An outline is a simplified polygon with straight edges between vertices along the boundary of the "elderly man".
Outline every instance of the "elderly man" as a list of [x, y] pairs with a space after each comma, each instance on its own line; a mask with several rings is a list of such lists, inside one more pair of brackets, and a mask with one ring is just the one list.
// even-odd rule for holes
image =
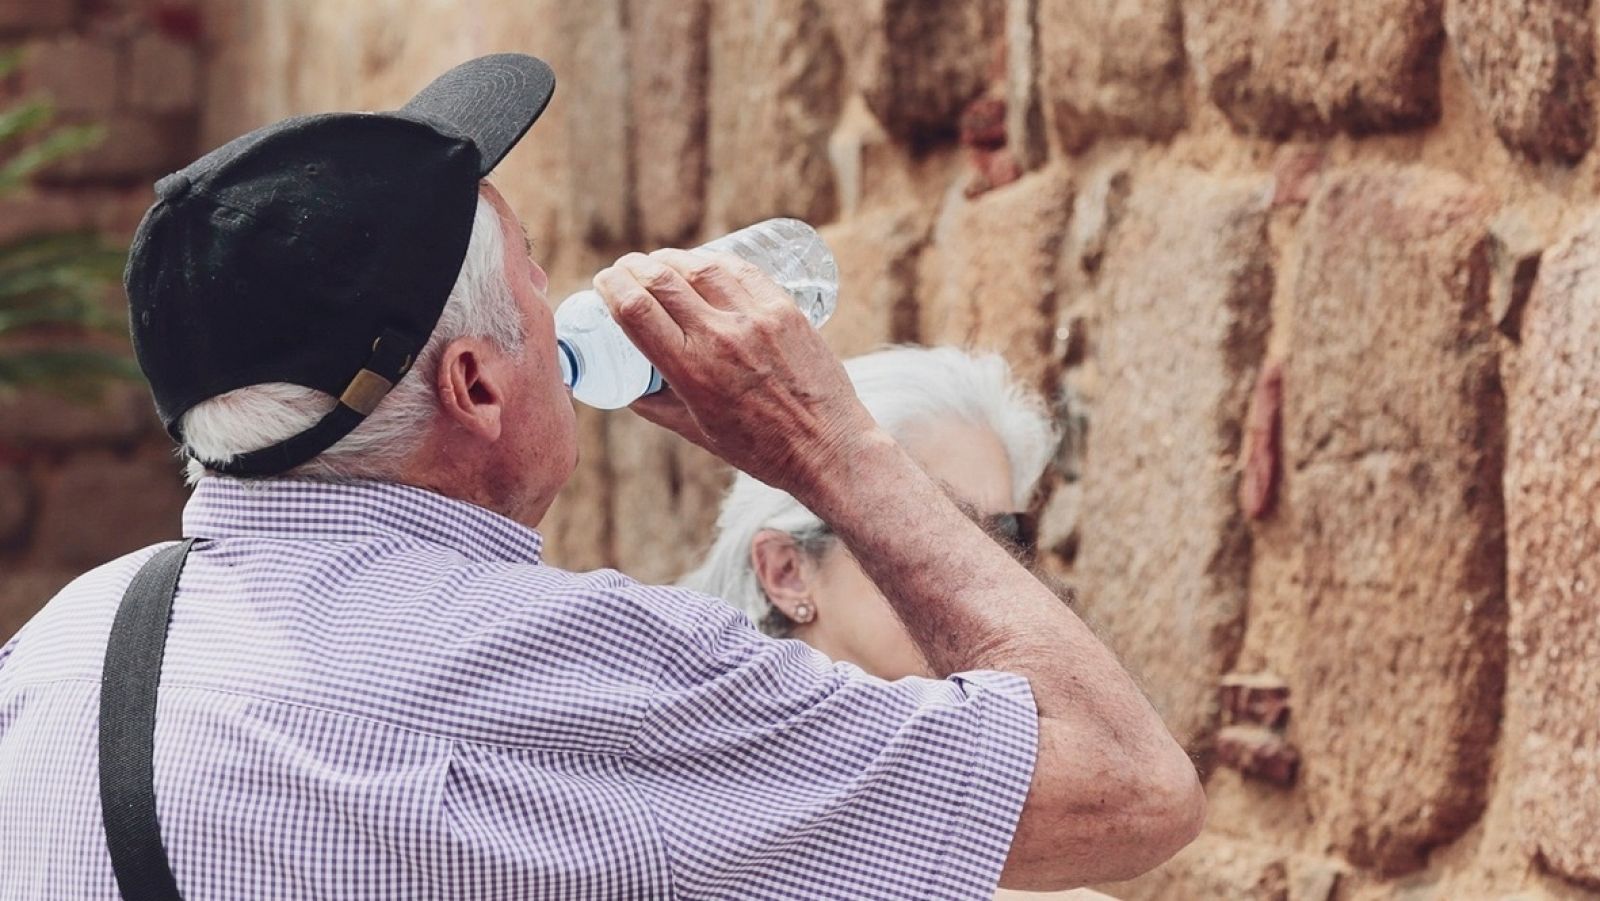
[[1005, 885], [1043, 889], [1132, 876], [1162, 861], [1197, 833], [1204, 805], [1194, 770], [1125, 673], [1082, 623], [975, 526], [864, 413], [840, 367], [782, 290], [747, 264], [674, 252], [627, 256], [595, 278], [614, 315], [674, 388], [636, 408], [750, 473], [790, 491], [831, 524], [887, 594], [942, 679], [878, 680], [793, 642], [767, 640], [725, 605], [680, 589], [641, 585], [616, 572], [569, 573], [543, 563], [537, 524], [576, 463], [574, 411], [560, 379], [545, 281], [505, 200], [482, 180], [543, 111], [555, 86], [547, 66], [527, 56], [499, 55], [458, 66], [393, 114], [332, 114], [287, 120], [241, 137], [162, 181], [132, 249], [127, 276], [136, 349], [160, 413], [198, 480], [180, 542], [139, 551], [75, 580], [0, 652], [0, 898], [982, 898]]

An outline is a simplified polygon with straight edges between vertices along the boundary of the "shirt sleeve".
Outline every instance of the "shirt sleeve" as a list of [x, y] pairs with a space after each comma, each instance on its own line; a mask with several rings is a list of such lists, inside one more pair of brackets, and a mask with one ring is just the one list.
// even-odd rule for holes
[[801, 642], [767, 639], [735, 611], [719, 608], [702, 616], [681, 656], [671, 661], [640, 727], [629, 760], [634, 780], [654, 810], [668, 850], [674, 882], [684, 898], [987, 898], [994, 892], [1031, 779], [1037, 744], [1037, 715], [1030, 687], [1021, 676], [992, 672], [968, 672], [942, 680], [910, 678], [887, 682], [848, 664], [835, 664]]

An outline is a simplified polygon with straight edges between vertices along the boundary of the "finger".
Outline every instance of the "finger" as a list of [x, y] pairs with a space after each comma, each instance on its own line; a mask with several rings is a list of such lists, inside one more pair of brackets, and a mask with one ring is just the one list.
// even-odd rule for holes
[[640, 253], [630, 253], [618, 259], [617, 266], [626, 270], [654, 297], [660, 305], [681, 327], [691, 327], [703, 320], [714, 308], [678, 271], [658, 260]]
[[754, 264], [740, 257], [726, 253], [700, 254], [716, 262], [719, 276], [733, 280], [744, 293], [755, 301], [788, 307], [795, 306], [791, 295], [766, 272]]
[[731, 310], [749, 306], [749, 291], [732, 270], [736, 266], [750, 265], [738, 258], [727, 254], [714, 254], [673, 249], [653, 251], [651, 257], [673, 269], [692, 287], [713, 306], [719, 309]]
[[628, 270], [614, 266], [603, 270], [594, 277], [594, 287], [606, 303], [613, 318], [636, 347], [655, 363], [664, 358], [673, 358], [682, 352], [686, 342], [683, 331], [652, 294], [641, 285]]

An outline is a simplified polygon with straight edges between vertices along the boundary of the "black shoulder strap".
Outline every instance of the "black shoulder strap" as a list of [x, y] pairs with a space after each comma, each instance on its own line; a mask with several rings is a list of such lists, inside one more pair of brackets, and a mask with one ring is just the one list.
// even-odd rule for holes
[[117, 883], [125, 901], [182, 901], [161, 841], [153, 782], [153, 744], [157, 694], [172, 604], [181, 570], [195, 539], [189, 539], [159, 552], [139, 570], [122, 599], [111, 630], [103, 665], [99, 718], [99, 782], [106, 836]]

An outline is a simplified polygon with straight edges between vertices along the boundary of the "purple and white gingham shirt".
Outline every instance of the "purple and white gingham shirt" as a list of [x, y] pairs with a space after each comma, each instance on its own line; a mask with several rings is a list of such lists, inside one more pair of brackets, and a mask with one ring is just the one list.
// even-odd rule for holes
[[[986, 898], [992, 894], [1031, 778], [1038, 724], [1029, 687], [1019, 676], [988, 672], [885, 682], [793, 642], [767, 639], [727, 605], [681, 589], [641, 585], [616, 572], [570, 573], [540, 563], [540, 535], [481, 508], [403, 485], [202, 480], [184, 514], [185, 535], [202, 538], [187, 562], [173, 610], [156, 720], [155, 781], [163, 840], [185, 898], [508, 898]], [[69, 585], [0, 651], [0, 899], [108, 899], [118, 897], [101, 826], [96, 763], [98, 680], [112, 616], [133, 574], [157, 549], [151, 547], [94, 570]]]

